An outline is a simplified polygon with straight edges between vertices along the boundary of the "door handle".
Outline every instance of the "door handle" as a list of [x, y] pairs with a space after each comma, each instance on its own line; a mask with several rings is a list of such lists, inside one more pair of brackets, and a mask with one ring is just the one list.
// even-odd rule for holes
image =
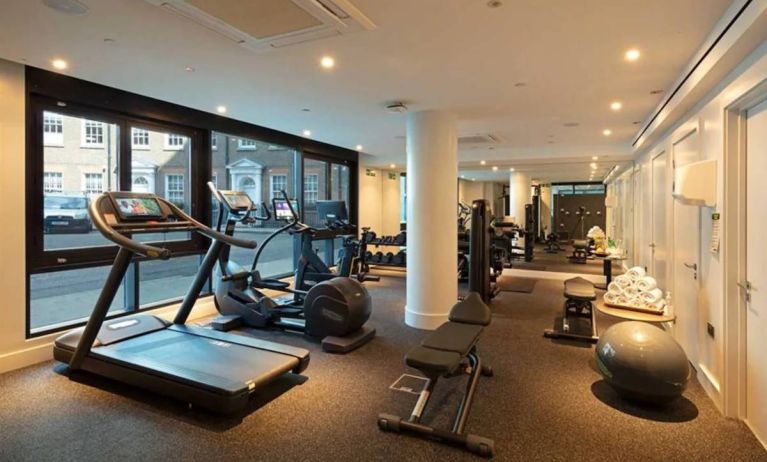
[[693, 271], [697, 271], [697, 263], [691, 263], [693, 264], [685, 263], [684, 262], [684, 266], [689, 269], [692, 269]]
[[739, 288], [743, 290], [744, 298], [746, 302], [750, 302], [751, 300], [752, 284], [748, 281], [743, 282], [745, 283], [738, 282], [736, 283]]

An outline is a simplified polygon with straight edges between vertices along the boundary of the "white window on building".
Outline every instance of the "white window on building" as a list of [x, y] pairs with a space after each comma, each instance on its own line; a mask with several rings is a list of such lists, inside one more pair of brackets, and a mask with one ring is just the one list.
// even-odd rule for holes
[[83, 120], [82, 131], [82, 141], [81, 143], [83, 147], [104, 147], [104, 123], [90, 120]]
[[59, 172], [44, 172], [43, 177], [43, 187], [45, 193], [63, 192], [63, 173]]
[[270, 199], [278, 198], [282, 198], [281, 191], [283, 190], [287, 190], [287, 175], [283, 174], [274, 174], [270, 176]]
[[44, 145], [49, 146], [63, 146], [63, 117], [59, 114], [48, 112], [43, 112], [43, 137]]
[[83, 191], [88, 195], [93, 195], [100, 194], [104, 191], [103, 186], [103, 177], [102, 173], [84, 173], [84, 186]]
[[218, 149], [217, 146], [218, 137], [216, 134], [212, 134], [211, 139], [211, 148], [214, 152], [215, 151]]
[[149, 149], [150, 141], [149, 131], [144, 129], [132, 128], [131, 131], [132, 149]]
[[187, 140], [187, 137], [181, 135], [169, 134], [165, 134], [165, 150], [179, 150], [183, 148]]
[[316, 203], [318, 199], [318, 174], [307, 174], [304, 178], [304, 200], [307, 205]]
[[256, 150], [257, 146], [256, 145], [256, 141], [247, 139], [240, 138], [238, 141], [238, 150]]
[[170, 202], [181, 208], [184, 206], [184, 176], [181, 174], [168, 174], [166, 177], [166, 199]]

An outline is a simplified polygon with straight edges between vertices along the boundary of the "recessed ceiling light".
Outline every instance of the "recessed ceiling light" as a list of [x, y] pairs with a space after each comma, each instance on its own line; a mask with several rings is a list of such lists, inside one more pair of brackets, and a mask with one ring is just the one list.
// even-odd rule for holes
[[471, 178], [471, 181], [476, 181], [476, 178]]
[[592, 156], [592, 160], [596, 161], [597, 159], [598, 161], [598, 156]]
[[363, 146], [361, 144], [357, 144], [359, 145], [356, 145], [355, 149], [358, 151], [362, 151], [363, 150]]
[[502, 6], [504, 4], [499, 0], [489, 0], [486, 5], [490, 8], [497, 8]]
[[515, 168], [511, 167], [513, 168], [509, 168], [510, 173], [511, 172], [514, 172], [515, 170]]
[[391, 164], [389, 165], [390, 169], [394, 169], [396, 168], [396, 164]]
[[625, 52], [625, 59], [628, 61], [635, 61], [639, 59], [640, 55], [640, 51], [637, 49], [631, 49]]
[[618, 101], [617, 101], [610, 103], [610, 107], [613, 111], [617, 111], [621, 109], [622, 107], [622, 103]]
[[486, 166], [486, 162], [485, 160], [481, 160], [480, 163], [480, 164], [484, 166], [485, 164]]
[[57, 58], [52, 60], [51, 63], [54, 68], [58, 70], [64, 70], [68, 68], [68, 64], [65, 60]]
[[111, 44], [116, 43], [116, 40], [112, 38], [104, 38], [103, 41], [104, 43]]
[[597, 164], [595, 163], [591, 163], [590, 165], [592, 170], [596, 170], [597, 168]]
[[498, 167], [497, 166], [493, 166], [492, 169], [494, 171], [498, 171]]
[[308, 137], [310, 137], [312, 133], [310, 130], [306, 129], [304, 130], [303, 131], [303, 136]]
[[222, 105], [221, 105], [216, 108], [216, 109], [218, 113], [223, 114], [227, 112], [227, 107]]
[[602, 132], [604, 136], [610, 136], [612, 133], [613, 132], [609, 129], [604, 129], [606, 130], [602, 130], [604, 131]]
[[527, 85], [526, 82], [516, 82], [514, 85], [514, 87], [525, 87]]
[[190, 66], [186, 66], [184, 70], [187, 72], [194, 72], [195, 70], [195, 68]]
[[330, 69], [334, 67], [335, 65], [335, 61], [333, 57], [329, 56], [323, 56], [320, 61], [321, 66], [326, 69]]

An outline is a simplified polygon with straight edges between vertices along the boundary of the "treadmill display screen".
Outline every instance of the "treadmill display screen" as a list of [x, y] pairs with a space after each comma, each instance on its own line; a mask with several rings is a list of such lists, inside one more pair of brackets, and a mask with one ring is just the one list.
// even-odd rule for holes
[[116, 198], [116, 201], [121, 217], [126, 219], [135, 218], [158, 218], [163, 216], [159, 203], [156, 199], [147, 197], [123, 197], [121, 198]]
[[252, 205], [252, 201], [246, 193], [237, 191], [230, 191], [228, 192], [221, 192], [224, 198], [231, 209], [236, 210], [245, 210], [249, 209]]
[[[286, 200], [280, 199], [274, 199], [273, 203], [274, 207], [275, 215], [275, 219], [280, 220], [289, 220], [294, 218], [294, 217]], [[296, 200], [291, 200], [290, 203], [297, 214], [298, 204]]]

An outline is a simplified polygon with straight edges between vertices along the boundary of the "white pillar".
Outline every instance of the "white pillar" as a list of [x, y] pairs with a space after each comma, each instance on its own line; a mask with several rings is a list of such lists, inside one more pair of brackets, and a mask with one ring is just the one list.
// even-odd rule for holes
[[525, 221], [525, 205], [532, 202], [531, 181], [530, 177], [524, 173], [512, 172], [510, 175], [510, 187], [509, 191], [510, 197], [510, 214], [516, 224], [524, 228], [526, 226]]
[[456, 217], [457, 185], [458, 172], [456, 118], [450, 113], [439, 111], [425, 111], [408, 114], [407, 121], [407, 292], [405, 314], [406, 325], [423, 329], [435, 329], [446, 321], [450, 308], [457, 302], [457, 234], [454, 230]]

